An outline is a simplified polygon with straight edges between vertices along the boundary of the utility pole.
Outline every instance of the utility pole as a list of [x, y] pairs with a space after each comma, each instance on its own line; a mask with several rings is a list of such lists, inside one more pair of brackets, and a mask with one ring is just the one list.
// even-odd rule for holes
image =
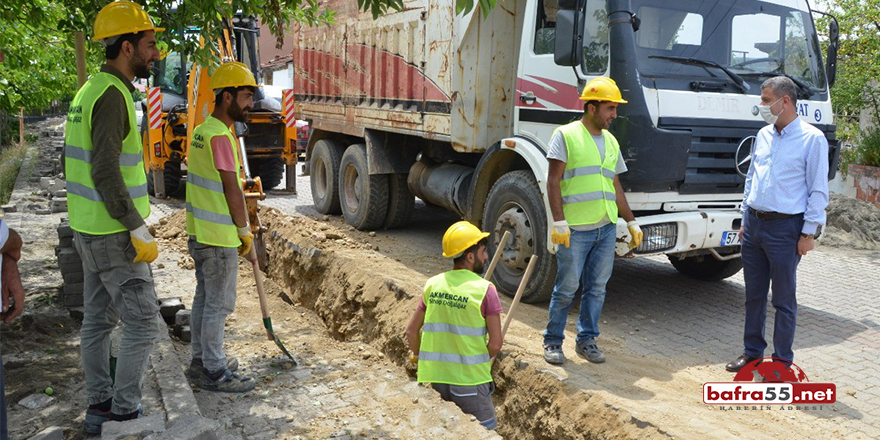
[[76, 67], [77, 68], [78, 88], [82, 87], [86, 81], [86, 71], [85, 48], [85, 40], [83, 32], [77, 31], [75, 34]]

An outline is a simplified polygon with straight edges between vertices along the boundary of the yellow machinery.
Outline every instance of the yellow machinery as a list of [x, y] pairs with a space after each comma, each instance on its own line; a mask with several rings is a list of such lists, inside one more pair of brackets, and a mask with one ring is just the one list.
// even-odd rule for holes
[[[151, 194], [161, 197], [175, 195], [182, 187], [189, 139], [193, 131], [213, 110], [214, 96], [210, 86], [210, 69], [187, 62], [186, 56], [179, 53], [171, 53], [155, 65], [153, 87], [149, 87], [141, 129], [144, 145], [144, 159]], [[245, 132], [237, 134], [246, 140], [248, 163], [253, 177], [259, 177], [266, 190], [277, 186], [286, 172], [286, 189], [295, 192], [296, 138], [296, 128], [285, 123], [281, 110], [281, 104], [258, 89], [254, 98], [255, 106], [249, 113]], [[232, 20], [223, 20], [224, 36], [218, 43], [220, 61], [240, 61], [247, 65], [259, 80], [259, 51], [257, 43], [259, 28], [254, 18], [236, 15]]]
[[[157, 197], [176, 194], [182, 186], [189, 140], [195, 127], [202, 123], [214, 110], [214, 94], [210, 84], [210, 69], [197, 65], [188, 66], [185, 57], [178, 53], [171, 53], [160, 62], [154, 72], [154, 86], [147, 89], [146, 107], [141, 129], [144, 146], [144, 158], [150, 192]], [[250, 224], [255, 237], [254, 245], [260, 267], [265, 269], [267, 262], [264, 242], [262, 238], [263, 228], [257, 216], [257, 202], [265, 199], [264, 188], [271, 189], [280, 183], [283, 173], [287, 172], [286, 189], [295, 192], [295, 166], [297, 162], [297, 149], [296, 128], [282, 117], [280, 103], [264, 95], [258, 87], [254, 99], [255, 107], [250, 111], [246, 124], [236, 123], [235, 128], [243, 163], [242, 178]], [[223, 39], [219, 42], [221, 62], [236, 60], [245, 63], [257, 77], [259, 70], [259, 58], [256, 43], [258, 28], [252, 18], [238, 17], [224, 23]]]

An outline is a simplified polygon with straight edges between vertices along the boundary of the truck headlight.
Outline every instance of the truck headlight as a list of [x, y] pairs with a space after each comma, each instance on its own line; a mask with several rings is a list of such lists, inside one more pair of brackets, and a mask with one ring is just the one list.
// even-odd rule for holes
[[671, 249], [676, 245], [677, 239], [677, 223], [672, 222], [670, 223], [664, 223], [647, 225], [641, 227], [643, 234], [643, 240], [639, 246], [635, 249], [635, 253], [653, 253], [660, 252]]

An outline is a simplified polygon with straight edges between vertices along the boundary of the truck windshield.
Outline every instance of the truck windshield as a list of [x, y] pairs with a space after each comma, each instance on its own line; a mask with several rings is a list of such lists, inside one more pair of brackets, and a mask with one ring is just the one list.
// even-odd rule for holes
[[[808, 8], [804, 0], [720, 0], [716, 1], [682, 0], [673, 2], [654, 0], [633, 0], [633, 9], [641, 19], [641, 27], [635, 35], [638, 70], [643, 77], [653, 79], [658, 88], [687, 89], [693, 81], [711, 81], [730, 84], [732, 80], [730, 73], [742, 78], [751, 85], [749, 94], [760, 94], [760, 83], [769, 76], [788, 75], [797, 83], [804, 94], [811, 96], [826, 90], [826, 79], [820, 56], [818, 40]], [[675, 59], [693, 59], [709, 63], [681, 62]], [[730, 89], [740, 91], [742, 87], [735, 86]]]

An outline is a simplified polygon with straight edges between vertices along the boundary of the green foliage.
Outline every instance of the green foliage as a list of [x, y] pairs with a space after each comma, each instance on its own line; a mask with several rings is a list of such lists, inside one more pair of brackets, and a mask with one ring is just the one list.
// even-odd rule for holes
[[[861, 136], [859, 126], [859, 115], [863, 109], [869, 110], [875, 122], [880, 111], [880, 88], [877, 83], [880, 73], [880, 0], [827, 0], [822, 2], [828, 12], [833, 14], [838, 18], [840, 26], [840, 41], [838, 51], [838, 66], [836, 83], [832, 91], [832, 99], [838, 128], [837, 137], [845, 141], [854, 142]], [[823, 52], [826, 53], [829, 18], [816, 16], [817, 30], [822, 37]]]
[[[19, 107], [32, 108], [45, 108], [54, 100], [71, 99], [77, 89], [76, 66], [73, 34], [59, 30], [56, 25], [68, 19], [63, 9], [57, 8], [48, 0], [30, 0], [24, 4], [12, 6], [9, 1], [0, 3], [0, 20], [4, 25], [0, 27], [0, 47], [6, 60], [0, 64], [0, 109], [12, 114], [18, 114]], [[89, 73], [94, 73], [100, 65], [101, 55], [96, 49], [89, 47], [87, 65], [91, 68]]]
[[[81, 31], [86, 36], [87, 66], [90, 74], [94, 74], [103, 62], [103, 48], [99, 43], [91, 41], [92, 25], [98, 11], [111, 0], [20, 0], [0, 2], [0, 48], [7, 61], [0, 63], [0, 109], [15, 114], [19, 107], [38, 108], [47, 106], [52, 100], [72, 97], [77, 89], [74, 32]], [[168, 29], [157, 36], [168, 51], [186, 54], [193, 62], [213, 67], [219, 63], [217, 42], [224, 33], [223, 19], [232, 17], [237, 11], [247, 16], [256, 16], [267, 26], [280, 45], [292, 22], [313, 26], [330, 25], [336, 12], [328, 9], [326, 0], [136, 0], [153, 16], [157, 24]], [[404, 0], [357, 0], [360, 10], [371, 13], [375, 19], [391, 10], [404, 9]], [[456, 0], [456, 12], [465, 13], [474, 8], [474, 0]], [[484, 17], [495, 7], [497, 0], [477, 0]], [[203, 45], [195, 35], [185, 33], [183, 29], [193, 29], [197, 35], [202, 37]]]
[[848, 166], [852, 164], [858, 164], [876, 167], [880, 167], [880, 127], [874, 126], [866, 130], [862, 131], [857, 142], [850, 147], [842, 150], [840, 160], [841, 168], [845, 175], [848, 171]]
[[26, 144], [15, 143], [7, 147], [0, 148], [0, 204], [7, 204], [14, 188], [15, 183], [24, 162], [28, 148]]

